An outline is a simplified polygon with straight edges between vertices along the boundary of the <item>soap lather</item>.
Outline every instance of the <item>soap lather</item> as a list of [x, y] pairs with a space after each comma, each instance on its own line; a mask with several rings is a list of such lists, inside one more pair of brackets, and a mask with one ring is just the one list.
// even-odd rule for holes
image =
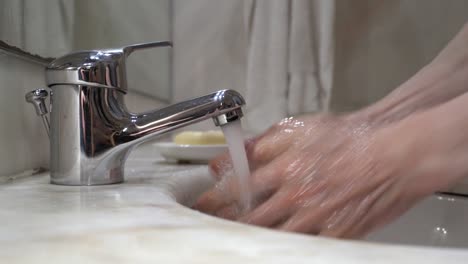
[[[51, 90], [50, 133], [50, 141], [51, 155], [50, 160], [51, 182], [64, 185], [94, 185], [118, 183], [124, 181], [124, 165], [130, 151], [139, 144], [169, 131], [211, 118], [218, 127], [237, 120], [243, 116], [241, 108], [245, 103], [243, 97], [234, 90], [222, 90], [205, 96], [182, 102], [151, 112], [135, 114], [128, 111], [124, 103], [124, 97], [127, 92], [126, 70], [125, 63], [127, 57], [134, 51], [150, 48], [171, 46], [171, 42], [164, 41], [131, 45], [115, 49], [80, 51], [68, 54], [53, 61], [46, 68], [47, 85]], [[41, 92], [37, 90], [30, 94]]]

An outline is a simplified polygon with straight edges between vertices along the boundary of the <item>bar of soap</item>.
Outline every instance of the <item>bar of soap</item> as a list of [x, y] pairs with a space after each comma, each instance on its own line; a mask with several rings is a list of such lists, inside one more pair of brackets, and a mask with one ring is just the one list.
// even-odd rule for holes
[[181, 145], [209, 145], [226, 144], [225, 137], [221, 131], [204, 131], [206, 132], [198, 131], [186, 131], [178, 134], [173, 138], [174, 143]]

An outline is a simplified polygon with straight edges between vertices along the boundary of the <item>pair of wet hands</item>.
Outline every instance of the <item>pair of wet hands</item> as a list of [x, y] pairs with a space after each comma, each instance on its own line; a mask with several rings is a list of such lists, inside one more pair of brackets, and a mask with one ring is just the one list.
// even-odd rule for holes
[[251, 171], [250, 186], [254, 202], [248, 210], [241, 210], [239, 191], [232, 177], [225, 177], [233, 171], [228, 154], [224, 154], [211, 162], [210, 166], [218, 183], [200, 197], [194, 206], [197, 210], [223, 218], [261, 226], [296, 232], [348, 238], [360, 237], [395, 218], [411, 206], [417, 199], [402, 188], [404, 179], [395, 170], [396, 165], [390, 162], [386, 154], [393, 143], [380, 134], [380, 128], [358, 119], [345, 116], [322, 114], [284, 119], [261, 135], [246, 142], [246, 149]]

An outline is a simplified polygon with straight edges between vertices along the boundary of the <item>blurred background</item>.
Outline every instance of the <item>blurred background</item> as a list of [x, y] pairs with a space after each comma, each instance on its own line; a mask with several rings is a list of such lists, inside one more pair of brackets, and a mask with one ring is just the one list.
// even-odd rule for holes
[[[75, 50], [119, 47], [129, 44], [160, 40], [172, 40], [175, 47], [141, 51], [131, 56], [127, 67], [131, 92], [126, 99], [132, 111], [145, 111], [222, 89], [236, 89], [245, 96], [247, 104], [243, 126], [251, 134], [259, 133], [282, 118], [303, 113], [325, 111], [350, 111], [369, 105], [387, 94], [429, 62], [456, 33], [467, 20], [468, 1], [463, 0], [259, 0], [62, 0], [1, 0], [0, 5], [0, 41], [42, 57], [57, 57]], [[28, 168], [46, 165], [48, 158], [48, 142], [40, 123], [31, 107], [24, 103], [24, 92], [44, 86], [43, 66], [11, 56], [8, 51], [0, 51], [0, 80], [3, 94], [0, 98], [0, 123], [9, 125], [9, 129], [0, 130], [0, 158], [22, 157], [1, 165], [0, 174], [12, 173]], [[213, 129], [211, 122], [196, 125], [200, 129]]]

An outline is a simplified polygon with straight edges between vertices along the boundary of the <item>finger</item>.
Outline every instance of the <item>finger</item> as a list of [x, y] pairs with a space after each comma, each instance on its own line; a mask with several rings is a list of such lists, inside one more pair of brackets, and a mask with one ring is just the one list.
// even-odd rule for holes
[[222, 195], [219, 194], [219, 190], [216, 188], [213, 189], [201, 195], [193, 206], [192, 208], [199, 211], [209, 214], [214, 215], [217, 210], [218, 212], [219, 208], [221, 208], [226, 206], [227, 205], [231, 203], [223, 198]]
[[279, 186], [280, 186], [284, 168], [288, 161], [280, 158], [278, 162], [273, 162], [259, 169], [252, 174], [250, 178], [250, 182], [248, 184], [248, 190], [240, 190], [238, 179], [232, 175], [226, 177], [221, 181], [211, 190], [202, 195], [195, 204], [194, 208], [207, 213], [212, 214], [232, 203], [239, 205], [239, 201], [243, 201], [240, 196], [247, 192], [254, 200], [258, 198], [264, 197], [276, 191]]
[[357, 238], [363, 237], [366, 233], [367, 234], [369, 230], [373, 230], [375, 227], [375, 223], [371, 223], [364, 220], [363, 218], [357, 219], [352, 216], [349, 216], [350, 220], [340, 222], [339, 224], [332, 227], [327, 227], [325, 224], [323, 227], [319, 234], [319, 235], [323, 236], [332, 237], [347, 238], [345, 239]]
[[[390, 222], [397, 216], [401, 215], [412, 203], [411, 201], [403, 197], [399, 191], [389, 191], [381, 186], [381, 187], [373, 193], [364, 198], [358, 198], [352, 202], [348, 202], [346, 206], [336, 207], [337, 208], [342, 208], [339, 214], [327, 220], [328, 224], [326, 229], [321, 232], [321, 235], [333, 237], [350, 238], [360, 238], [372, 231]], [[349, 206], [353, 210], [347, 210]]]
[[284, 231], [303, 233], [313, 234], [317, 234], [321, 231], [322, 223], [322, 219], [326, 213], [318, 208], [314, 212], [314, 210], [304, 208], [292, 216], [286, 221], [277, 228]]
[[330, 198], [325, 190], [321, 187], [316, 187], [312, 192], [308, 194], [308, 198], [304, 201], [303, 198], [297, 197], [300, 208], [297, 212], [281, 225], [277, 228], [284, 231], [313, 234], [319, 234], [326, 220], [331, 213], [333, 213], [334, 208], [334, 204], [329, 204], [328, 201]]
[[291, 144], [295, 138], [291, 133], [282, 133], [282, 126], [276, 125], [272, 127], [265, 133], [249, 142], [246, 149], [248, 157], [252, 162], [255, 167], [258, 168], [268, 163], [285, 152], [291, 145]]
[[235, 204], [231, 204], [219, 210], [215, 213], [215, 215], [221, 218], [227, 219], [230, 220], [235, 220], [239, 215], [240, 211], [237, 205]]
[[[209, 167], [211, 170], [213, 176], [219, 181], [224, 175], [233, 171], [232, 161], [230, 155], [228, 151], [225, 152], [209, 162]], [[249, 162], [249, 166], [251, 171], [255, 169], [258, 166], [255, 166], [256, 162], [253, 158], [252, 151], [255, 139], [249, 139], [244, 142], [247, 158]]]
[[346, 237], [345, 234], [352, 235], [361, 226], [363, 218], [368, 209], [367, 203], [364, 204], [359, 202], [360, 200], [345, 199], [341, 200], [327, 202], [331, 198], [326, 195], [318, 194], [316, 201], [312, 204], [309, 204], [283, 224], [279, 229], [289, 231], [302, 233], [317, 234], [333, 237]]
[[372, 220], [376, 218], [382, 220], [382, 215], [378, 216], [374, 215], [373, 207], [380, 208], [389, 208], [387, 207], [380, 207], [378, 198], [385, 188], [380, 188], [380, 190], [376, 190], [375, 192], [363, 197], [359, 195], [354, 198], [345, 199], [335, 203], [332, 208], [336, 208], [329, 215], [325, 221], [322, 230], [320, 231], [320, 235], [332, 237], [349, 238], [357, 238], [365, 234], [367, 230], [371, 230], [375, 225]]
[[[245, 199], [240, 200], [232, 199], [232, 202], [228, 204], [226, 203], [220, 205], [216, 205], [218, 206], [218, 210], [215, 214], [220, 217], [225, 218], [231, 219], [236, 219], [245, 214], [249, 212], [252, 208], [256, 208], [260, 204], [264, 203], [267, 200], [274, 194], [275, 190], [274, 188], [268, 188], [258, 190], [255, 192], [249, 189], [247, 195], [249, 196], [247, 200], [246, 197], [240, 197]], [[236, 217], [232, 218], [229, 215], [233, 212], [233, 208], [236, 208], [237, 211], [235, 211]], [[225, 212], [229, 216], [224, 216]], [[241, 193], [241, 195], [245, 195], [245, 193]]]
[[241, 222], [259, 226], [270, 227], [275, 226], [279, 224], [286, 219], [290, 217], [294, 208], [291, 206], [293, 202], [289, 199], [289, 194], [283, 191], [278, 191], [269, 199], [263, 203], [251, 212], [244, 216], [238, 219]]
[[[220, 205], [217, 212], [214, 214], [220, 217], [234, 220], [249, 212], [252, 208], [256, 208], [258, 204], [262, 204], [270, 198], [274, 194], [275, 190], [265, 190], [263, 191], [259, 191], [255, 193], [250, 193], [251, 196], [249, 201], [245, 200], [241, 201], [234, 201], [233, 203]], [[233, 218], [229, 216], [232, 212], [233, 207], [238, 211], [235, 212], [236, 216]], [[224, 215], [226, 212], [228, 215], [226, 218]]]
[[320, 229], [319, 235], [331, 237], [343, 237], [345, 233], [349, 231], [359, 224], [356, 220], [356, 214], [355, 212], [359, 211], [354, 202], [349, 201], [347, 205], [339, 207], [339, 209], [332, 213], [324, 223], [321, 231]]
[[225, 152], [219, 156], [214, 159], [210, 161], [209, 166], [210, 171], [213, 177], [217, 180], [221, 180], [222, 177], [229, 172], [233, 172], [233, 168], [230, 156], [228, 152]]
[[[257, 137], [245, 141], [245, 146], [247, 158], [249, 162], [249, 166], [251, 171], [258, 169], [271, 161], [278, 156], [285, 152], [291, 144], [294, 137], [290, 134], [278, 132], [282, 129], [278, 126], [274, 126], [265, 133]], [[231, 158], [228, 152], [225, 152], [210, 162], [210, 168], [214, 177], [219, 180], [225, 173], [233, 170]]]

